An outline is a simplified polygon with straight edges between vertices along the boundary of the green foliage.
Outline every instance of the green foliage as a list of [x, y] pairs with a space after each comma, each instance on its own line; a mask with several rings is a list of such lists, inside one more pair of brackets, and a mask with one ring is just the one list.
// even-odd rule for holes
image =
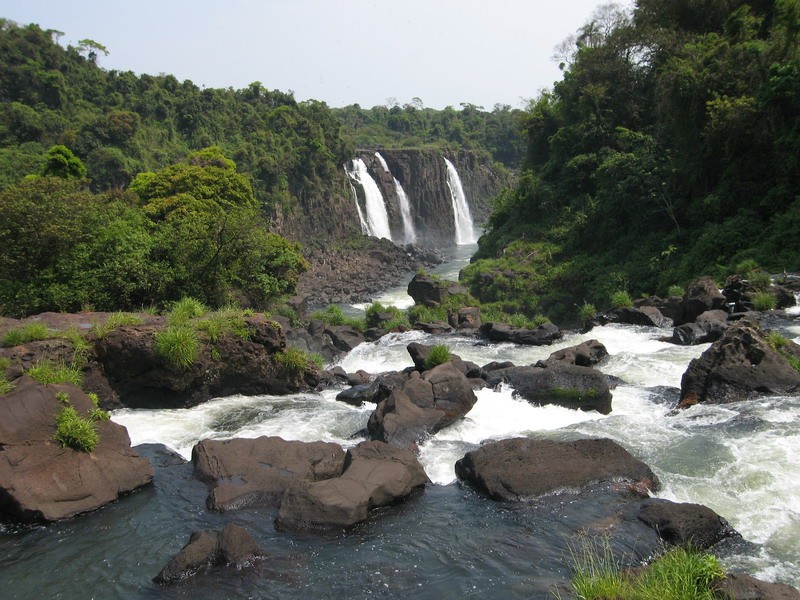
[[585, 537], [571, 550], [574, 573], [571, 583], [577, 597], [586, 600], [603, 600], [611, 598], [622, 600], [711, 600], [716, 597], [714, 586], [726, 576], [717, 559], [713, 555], [690, 549], [678, 547], [670, 549], [637, 574], [622, 571], [620, 563], [615, 559], [607, 538], [597, 539]]
[[65, 406], [55, 418], [56, 430], [54, 436], [54, 440], [59, 443], [62, 447], [88, 453], [92, 451], [99, 442], [99, 435], [94, 424], [93, 420], [80, 417], [75, 409], [70, 406]]
[[759, 270], [747, 273], [746, 277], [751, 287], [755, 290], [760, 292], [764, 292], [770, 288], [772, 284], [772, 280], [769, 274], [763, 271], [757, 271]]
[[579, 309], [579, 316], [582, 321], [586, 321], [590, 319], [596, 315], [597, 311], [594, 305], [590, 303], [583, 303]]
[[615, 308], [624, 307], [630, 307], [634, 304], [628, 292], [622, 290], [618, 290], [612, 294], [610, 300], [611, 306]]
[[[403, 327], [411, 327], [404, 311], [393, 306], [385, 306], [377, 301], [366, 308], [365, 315], [366, 327], [382, 327], [388, 330]], [[388, 315], [392, 316], [388, 320], [382, 321], [378, 318], [380, 314]]]
[[78, 387], [82, 386], [83, 378], [82, 372], [78, 368], [61, 363], [55, 363], [49, 360], [43, 360], [38, 362], [26, 371], [26, 374], [35, 380], [44, 385], [55, 383], [69, 383]]
[[6, 347], [14, 347], [31, 341], [49, 339], [53, 338], [57, 336], [56, 332], [47, 327], [44, 323], [32, 321], [20, 327], [16, 328], [10, 330], [4, 335], [2, 345]]
[[73, 325], [60, 333], [60, 337], [70, 342], [73, 347], [73, 365], [79, 365], [85, 363], [92, 346], [83, 333]]
[[4, 374], [0, 376], [0, 396], [10, 393], [15, 387], [13, 383], [8, 380]]
[[174, 367], [181, 369], [191, 366], [199, 356], [200, 346], [197, 330], [187, 324], [171, 324], [163, 330], [156, 333], [155, 338], [155, 346], [158, 353], [166, 362]]
[[283, 366], [290, 376], [297, 377], [301, 375], [308, 369], [318, 364], [316, 357], [311, 357], [308, 353], [296, 348], [288, 347], [283, 351], [275, 354], [275, 358], [278, 363]]
[[667, 297], [682, 297], [685, 291], [685, 287], [678, 285], [670, 285], [667, 289]]
[[96, 408], [100, 407], [99, 406], [99, 396], [95, 393], [90, 391], [87, 395], [94, 406]]
[[98, 323], [94, 323], [92, 330], [97, 337], [102, 339], [108, 336], [108, 334], [120, 327], [143, 325], [143, 319], [136, 314], [120, 312], [116, 312], [107, 316], [102, 325]]
[[785, 348], [789, 342], [787, 338], [778, 332], [774, 331], [771, 331], [765, 334], [765, 340], [770, 347], [775, 351], [779, 351]]
[[55, 393], [56, 400], [60, 403], [64, 405], [69, 405], [70, 403], [70, 397], [68, 393], [61, 391]]
[[106, 411], [98, 407], [92, 408], [89, 413], [89, 419], [93, 422], [106, 421], [110, 420], [110, 414]]
[[449, 348], [446, 344], [437, 344], [432, 346], [425, 360], [425, 369], [429, 370], [437, 366], [447, 362], [451, 359], [452, 354]]
[[752, 297], [753, 306], [756, 311], [766, 311], [775, 309], [777, 302], [774, 294], [769, 291], [763, 291], [761, 292], [756, 292]]
[[195, 327], [199, 330], [205, 332], [212, 343], [216, 343], [223, 335], [229, 334], [246, 340], [250, 338], [250, 333], [242, 310], [235, 307], [230, 306], [217, 311], [208, 313], [195, 323]]
[[192, 319], [200, 317], [207, 313], [209, 310], [202, 302], [190, 297], [184, 297], [173, 303], [167, 315], [168, 322], [171, 324], [183, 324]]
[[333, 305], [329, 305], [325, 310], [315, 311], [311, 316], [311, 320], [319, 320], [331, 326], [348, 326], [360, 331], [364, 331], [367, 325], [365, 319], [354, 317], [347, 317], [339, 306]]
[[425, 323], [435, 321], [447, 321], [447, 312], [442, 306], [434, 307], [429, 307], [421, 305], [415, 305], [407, 310], [407, 314], [408, 320], [412, 323]]
[[87, 175], [87, 170], [82, 161], [73, 154], [73, 152], [63, 145], [54, 145], [46, 154], [46, 161], [41, 173], [41, 175], [46, 176], [59, 177], [65, 179], [85, 179]]

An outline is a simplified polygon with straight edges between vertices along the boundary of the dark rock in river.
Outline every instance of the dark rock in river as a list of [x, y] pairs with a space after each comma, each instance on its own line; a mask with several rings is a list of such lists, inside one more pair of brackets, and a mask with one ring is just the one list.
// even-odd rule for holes
[[729, 537], [740, 537], [738, 533], [729, 525], [727, 521], [711, 509], [705, 506], [691, 503], [675, 503], [665, 500], [651, 498], [642, 502], [637, 514], [638, 519], [656, 530], [663, 541], [669, 544], [685, 547], [692, 547], [700, 550], [704, 550]]
[[597, 326], [604, 326], [610, 324], [624, 324], [654, 327], [671, 327], [673, 323], [672, 319], [666, 318], [662, 314], [657, 308], [649, 306], [641, 306], [640, 308], [628, 307], [619, 307], [595, 316], [588, 321], [584, 328], [584, 332], [588, 331]]
[[423, 273], [416, 273], [408, 285], [407, 292], [414, 300], [416, 304], [431, 307], [435, 307], [440, 305], [453, 295], [467, 295], [468, 291], [464, 286], [454, 282], [440, 279]]
[[429, 334], [440, 335], [451, 332], [453, 328], [450, 324], [443, 321], [432, 321], [430, 322], [418, 322], [414, 324], [413, 329], [422, 331]]
[[727, 301], [725, 297], [720, 291], [716, 283], [712, 277], [705, 276], [698, 279], [691, 283], [687, 288], [683, 296], [684, 312], [684, 322], [688, 323], [694, 321], [700, 315], [709, 310], [725, 309]]
[[726, 600], [800, 600], [800, 591], [786, 584], [764, 582], [746, 574], [728, 572], [724, 580], [715, 588], [715, 595]]
[[479, 330], [483, 336], [494, 342], [509, 342], [524, 345], [534, 345], [538, 346], [551, 344], [563, 335], [557, 326], [549, 322], [540, 325], [534, 329], [520, 328], [516, 328], [506, 324], [489, 322], [482, 325]]
[[282, 497], [276, 526], [283, 529], [296, 530], [319, 530], [349, 527], [367, 519], [372, 509], [396, 503], [407, 497], [415, 490], [423, 487], [429, 480], [413, 451], [393, 447], [377, 440], [361, 443], [347, 452], [344, 472], [338, 477], [318, 482], [296, 481], [290, 486]]
[[702, 402], [714, 404], [733, 402], [766, 395], [797, 394], [800, 390], [800, 373], [792, 367], [786, 357], [791, 357], [800, 361], [800, 347], [789, 340], [777, 351], [770, 346], [758, 324], [748, 319], [743, 319], [730, 327], [720, 339], [712, 344], [699, 358], [692, 360], [682, 378], [680, 409]]
[[223, 441], [203, 440], [192, 449], [192, 459], [196, 476], [214, 487], [206, 501], [209, 509], [222, 511], [241, 508], [253, 503], [275, 502], [292, 482], [297, 480], [318, 481], [339, 476], [343, 471], [345, 452], [335, 443], [287, 441], [279, 437], [263, 437], [253, 439], [237, 438]]
[[387, 399], [379, 403], [368, 422], [368, 429], [373, 440], [380, 440], [398, 447], [404, 447], [417, 443], [428, 436], [453, 423], [468, 413], [477, 400], [468, 378], [451, 363], [444, 363], [420, 375], [415, 371], [401, 387], [396, 388]]
[[562, 349], [552, 353], [545, 361], [540, 361], [542, 366], [554, 365], [559, 363], [585, 367], [590, 367], [597, 364], [609, 355], [605, 346], [597, 340], [592, 339], [584, 342], [578, 345]]
[[81, 417], [86, 417], [95, 406], [83, 391], [69, 384], [43, 385], [23, 375], [11, 392], [0, 397], [0, 512], [4, 517], [26, 522], [54, 521], [97, 509], [150, 482], [154, 474], [150, 462], [132, 450], [127, 430], [122, 426], [110, 421], [97, 421], [95, 425], [100, 441], [91, 453], [61, 447], [53, 438], [56, 430], [55, 418], [64, 407], [55, 396], [59, 392], [67, 394], [71, 405]]
[[214, 567], [234, 566], [238, 569], [251, 565], [254, 561], [266, 557], [266, 553], [255, 541], [245, 529], [234, 524], [228, 524], [220, 531], [197, 531], [191, 534], [189, 542], [173, 557], [169, 561], [153, 581], [160, 584], [168, 584], [183, 580], [198, 573], [199, 571]]
[[638, 488], [657, 490], [658, 479], [649, 467], [631, 455], [622, 447], [609, 439], [586, 439], [569, 442], [516, 438], [489, 443], [474, 451], [468, 453], [456, 463], [455, 470], [458, 478], [466, 481], [495, 500], [521, 501], [568, 489], [582, 488], [597, 482], [626, 482]]
[[448, 318], [451, 326], [458, 329], [469, 329], [467, 330], [479, 329], [482, 323], [481, 320], [480, 309], [476, 307], [463, 307], [456, 311], [449, 311]]
[[609, 387], [608, 378], [600, 372], [588, 367], [577, 366], [556, 362], [544, 368], [535, 366], [517, 367], [492, 371], [487, 376], [487, 386], [494, 387], [505, 382], [514, 388], [514, 395], [521, 397], [534, 404], [543, 406], [552, 404], [585, 411], [594, 410], [602, 414], [610, 414], [612, 395]]
[[656, 296], [652, 296], [648, 298], [634, 300], [633, 304], [634, 308], [652, 307], [658, 309], [662, 316], [673, 321], [676, 326], [684, 323], [684, 311], [683, 298], [679, 296], [665, 298], [661, 298]]
[[685, 324], [674, 328], [671, 342], [677, 345], [688, 346], [714, 342], [720, 338], [727, 329], [729, 325], [727, 321], [712, 320]]

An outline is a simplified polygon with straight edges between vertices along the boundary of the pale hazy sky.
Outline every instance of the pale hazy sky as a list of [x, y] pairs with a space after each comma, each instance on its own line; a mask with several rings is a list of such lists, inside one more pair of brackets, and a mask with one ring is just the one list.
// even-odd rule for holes
[[605, 0], [562, 0], [558, 2], [523, 0], [158, 0], [117, 1], [107, 0], [0, 0], [0, 16], [21, 24], [38, 23], [42, 28], [63, 31], [62, 43], [74, 45], [86, 37], [107, 46], [110, 54], [97, 60], [103, 68], [153, 74], [168, 73], [206, 87], [243, 87], [258, 80], [268, 89], [293, 90], [298, 101], [313, 98], [337, 107], [355, 103], [367, 108], [395, 98], [403, 105], [418, 96], [426, 107], [441, 108], [467, 102], [491, 109], [496, 102], [518, 106], [561, 78], [557, 65], [551, 58], [555, 45], [579, 28]]

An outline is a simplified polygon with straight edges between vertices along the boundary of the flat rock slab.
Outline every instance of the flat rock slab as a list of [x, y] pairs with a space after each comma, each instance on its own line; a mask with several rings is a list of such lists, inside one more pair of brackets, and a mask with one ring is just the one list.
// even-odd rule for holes
[[241, 508], [250, 504], [269, 502], [275, 503], [294, 480], [317, 481], [339, 476], [344, 468], [345, 452], [338, 444], [324, 442], [314, 442], [286, 441], [279, 437], [263, 436], [255, 439], [203, 440], [192, 449], [192, 460], [196, 476], [213, 487], [207, 501], [208, 509], [222, 511]]
[[521, 501], [564, 490], [579, 489], [598, 482], [625, 482], [638, 488], [657, 489], [659, 480], [647, 465], [635, 458], [619, 445], [609, 439], [587, 439], [568, 442], [514, 438], [487, 444], [476, 450], [468, 453], [456, 463], [455, 470], [458, 478], [466, 481], [495, 500]]
[[685, 547], [689, 546], [700, 550], [704, 550], [727, 538], [740, 536], [726, 520], [706, 506], [692, 503], [674, 503], [666, 500], [651, 498], [642, 502], [637, 514], [639, 520], [656, 530], [662, 540], [669, 544]]
[[479, 332], [485, 337], [494, 342], [509, 342], [522, 345], [533, 345], [538, 346], [549, 345], [562, 337], [562, 333], [558, 327], [552, 323], [545, 323], [533, 329], [511, 327], [509, 324], [489, 322], [484, 324], [479, 328]]
[[299, 481], [293, 482], [282, 497], [276, 526], [283, 529], [309, 531], [347, 528], [367, 519], [370, 511], [375, 508], [396, 503], [409, 496], [415, 490], [423, 487], [429, 480], [423, 468], [412, 451], [393, 447], [377, 440], [361, 443], [347, 452], [345, 472], [339, 477], [319, 482]]
[[95, 407], [83, 390], [68, 384], [42, 385], [27, 377], [22, 377], [12, 392], [0, 397], [0, 516], [24, 522], [51, 522], [97, 509], [150, 482], [153, 476], [153, 470], [148, 460], [131, 449], [130, 439], [125, 427], [107, 420], [95, 423], [100, 441], [90, 454], [64, 447], [54, 440], [56, 417], [63, 407], [55, 393], [62, 392], [69, 396], [69, 402], [82, 418]]

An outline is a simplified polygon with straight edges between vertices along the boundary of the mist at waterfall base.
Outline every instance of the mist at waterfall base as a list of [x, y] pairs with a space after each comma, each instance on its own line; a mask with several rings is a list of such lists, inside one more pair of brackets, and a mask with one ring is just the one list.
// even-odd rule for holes
[[[538, 348], [506, 344], [476, 345], [475, 338], [459, 335], [394, 334], [358, 347], [340, 363], [349, 372], [360, 368], [375, 373], [410, 366], [406, 344], [446, 342], [461, 357], [481, 364], [500, 359], [528, 365], [558, 349], [594, 337], [606, 345], [611, 356], [600, 365], [601, 370], [626, 381], [614, 391], [613, 412], [607, 416], [555, 407], [536, 407], [514, 397], [510, 389], [478, 391], [478, 401], [467, 417], [421, 444], [419, 457], [433, 483], [403, 504], [375, 511], [369, 521], [345, 532], [319, 536], [278, 532], [273, 527], [275, 508], [255, 507], [220, 514], [205, 509], [206, 486], [192, 477], [191, 466], [149, 446], [140, 447], [155, 464], [154, 484], [92, 514], [48, 526], [29, 529], [4, 526], [0, 534], [0, 582], [6, 598], [218, 598], [222, 597], [317, 598], [489, 598], [551, 598], [553, 586], [570, 578], [569, 542], [578, 530], [595, 526], [613, 499], [602, 497], [587, 503], [566, 492], [528, 503], [499, 503], [488, 500], [455, 480], [453, 463], [483, 441], [518, 436], [564, 440], [579, 437], [610, 437], [651, 466], [663, 482], [659, 497], [708, 505], [730, 521], [752, 544], [733, 545], [721, 556], [726, 567], [800, 586], [800, 462], [795, 451], [800, 445], [800, 397], [777, 397], [720, 406], [697, 406], [670, 417], [683, 371], [707, 346], [677, 347], [657, 340], [666, 330], [628, 326], [606, 326], [585, 335], [570, 335], [555, 346]], [[348, 447], [358, 443], [373, 406], [357, 408], [337, 402], [335, 390], [284, 397], [229, 397], [184, 410], [119, 410], [111, 418], [127, 427], [134, 444], [164, 444], [187, 458], [198, 440], [279, 435], [285, 439], [333, 441]], [[173, 587], [158, 587], [150, 580], [197, 529], [218, 529], [230, 521], [246, 527], [272, 557], [249, 568], [202, 574]], [[648, 551], [632, 537], [619, 550], [637, 559]], [[798, 320], [783, 333], [792, 338], [800, 336]]]

